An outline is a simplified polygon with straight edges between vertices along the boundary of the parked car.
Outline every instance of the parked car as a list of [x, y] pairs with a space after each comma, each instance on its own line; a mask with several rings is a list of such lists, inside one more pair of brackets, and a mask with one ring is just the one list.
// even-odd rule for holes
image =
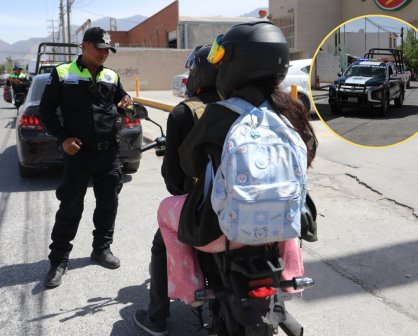
[[[36, 175], [41, 168], [56, 166], [61, 166], [63, 153], [62, 147], [56, 138], [48, 133], [39, 116], [39, 108], [40, 100], [50, 74], [39, 74], [34, 77], [25, 102], [19, 109], [17, 118], [16, 133], [16, 144], [18, 159], [19, 174], [23, 177], [30, 177]], [[120, 148], [120, 160], [125, 171], [135, 172], [139, 167], [141, 156], [140, 147], [142, 146], [143, 136], [142, 127], [140, 119], [130, 119], [121, 115], [119, 120], [122, 124]]]
[[12, 89], [10, 83], [7, 82], [4, 87], [3, 90], [3, 97], [4, 101], [8, 103], [12, 103]]
[[289, 62], [289, 69], [285, 79], [280, 83], [279, 87], [284, 91], [290, 93], [291, 91], [291, 85], [293, 84], [297, 85], [298, 98], [303, 104], [306, 108], [308, 112], [309, 111], [313, 110], [313, 103], [310, 96], [309, 85], [309, 73], [312, 59], [303, 59], [299, 60], [294, 60]]
[[172, 86], [174, 96], [186, 98], [186, 85], [189, 73], [189, 71], [186, 71], [185, 73], [175, 76], [173, 82], [173, 88]]
[[7, 81], [7, 79], [9, 75], [6, 73], [2, 74], [0, 76], [0, 87], [5, 86]]
[[411, 75], [411, 81], [416, 81], [417, 79], [417, 73], [415, 69], [413, 68], [407, 68], [406, 70], [410, 71]]

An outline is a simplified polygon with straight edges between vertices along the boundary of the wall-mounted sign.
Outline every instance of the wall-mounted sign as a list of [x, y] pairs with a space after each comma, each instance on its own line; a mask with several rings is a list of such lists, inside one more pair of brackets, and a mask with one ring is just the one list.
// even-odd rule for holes
[[411, 0], [374, 0], [378, 7], [382, 9], [382, 10], [391, 11], [400, 10], [398, 9], [402, 8], [408, 4]]

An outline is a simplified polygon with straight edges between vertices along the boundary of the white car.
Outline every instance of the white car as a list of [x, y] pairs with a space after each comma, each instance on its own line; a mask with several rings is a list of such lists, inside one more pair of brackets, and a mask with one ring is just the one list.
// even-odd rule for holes
[[186, 85], [189, 74], [189, 71], [186, 71], [185, 73], [175, 76], [173, 82], [173, 88], [172, 86], [173, 91], [173, 95], [179, 97], [186, 98]]
[[309, 73], [312, 59], [302, 59], [300, 60], [294, 60], [289, 62], [289, 69], [286, 77], [283, 81], [279, 86], [284, 92], [291, 93], [291, 85], [293, 84], [297, 85], [298, 98], [304, 105], [308, 111], [313, 111], [313, 103], [310, 97], [309, 84]]

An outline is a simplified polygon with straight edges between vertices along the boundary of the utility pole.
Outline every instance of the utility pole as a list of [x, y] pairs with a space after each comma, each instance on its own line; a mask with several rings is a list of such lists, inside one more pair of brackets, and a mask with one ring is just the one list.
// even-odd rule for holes
[[[71, 43], [71, 28], [70, 19], [71, 11], [71, 7], [74, 1], [75, 0], [67, 0], [66, 4], [67, 20], [67, 29], [68, 43]], [[71, 47], [68, 47], [68, 54], [70, 54], [71, 54]], [[68, 55], [68, 60], [70, 61], [72, 56]]]
[[60, 20], [61, 24], [62, 42], [65, 43], [66, 41], [65, 34], [65, 30], [64, 13], [64, 6], [63, 1], [65, 0], [60, 0]]
[[70, 20], [71, 10], [72, 2], [71, 0], [67, 0], [66, 2], [66, 6], [67, 22], [67, 31], [68, 43], [71, 43], [71, 27]]
[[[47, 27], [52, 29], [52, 41], [53, 43], [57, 42], [55, 40], [55, 30], [54, 21], [57, 21], [55, 20], [46, 20], [51, 22], [51, 26], [49, 26]], [[53, 62], [57, 61], [55, 59], [55, 55], [52, 55], [52, 60]], [[53, 53], [55, 53], [55, 47], [52, 48]]]

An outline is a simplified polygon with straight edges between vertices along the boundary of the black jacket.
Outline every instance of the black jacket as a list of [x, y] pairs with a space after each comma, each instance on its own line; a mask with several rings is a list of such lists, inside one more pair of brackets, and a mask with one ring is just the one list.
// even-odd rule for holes
[[[99, 72], [96, 78], [93, 79], [87, 68], [81, 61], [81, 55], [75, 63], [79, 71], [79, 76], [72, 74], [61, 79], [57, 70], [61, 65], [53, 70], [45, 88], [40, 105], [40, 112], [41, 118], [50, 133], [55, 136], [62, 142], [69, 137], [79, 137], [83, 143], [83, 147], [93, 146], [99, 142], [106, 141], [114, 141], [118, 132], [118, 128], [116, 122], [118, 111], [115, 105], [127, 94], [123, 89], [118, 76], [109, 69], [102, 67]], [[57, 107], [60, 107], [63, 121], [61, 123], [57, 114]], [[102, 76], [108, 72], [116, 75], [115, 80], [109, 76]], [[75, 61], [67, 64], [69, 65]]]
[[[165, 154], [161, 170], [167, 189], [172, 195], [180, 195], [189, 193], [193, 186], [193, 179], [185, 174], [180, 164], [178, 149], [193, 127], [194, 125], [194, 120], [193, 115], [189, 108], [182, 103], [178, 103], [170, 113], [167, 120], [166, 137], [166, 143]], [[214, 102], [220, 99], [216, 92], [203, 92], [196, 96], [206, 104]]]
[[[227, 132], [234, 121], [238, 118], [238, 114], [218, 104], [209, 104], [201, 118], [183, 142], [179, 150], [181, 164], [184, 171], [188, 176], [200, 176], [198, 182], [188, 196], [182, 210], [180, 218], [178, 237], [181, 242], [196, 246], [203, 246], [216, 239], [222, 234], [219, 225], [217, 216], [212, 208], [210, 197], [207, 197], [200, 209], [200, 204], [203, 198], [204, 180], [205, 169], [208, 161], [208, 154], [212, 158], [215, 170], [219, 167], [222, 149]], [[235, 93], [234, 96], [242, 98], [256, 106], [260, 106], [265, 99], [261, 91], [254, 87], [250, 88], [247, 87]]]

